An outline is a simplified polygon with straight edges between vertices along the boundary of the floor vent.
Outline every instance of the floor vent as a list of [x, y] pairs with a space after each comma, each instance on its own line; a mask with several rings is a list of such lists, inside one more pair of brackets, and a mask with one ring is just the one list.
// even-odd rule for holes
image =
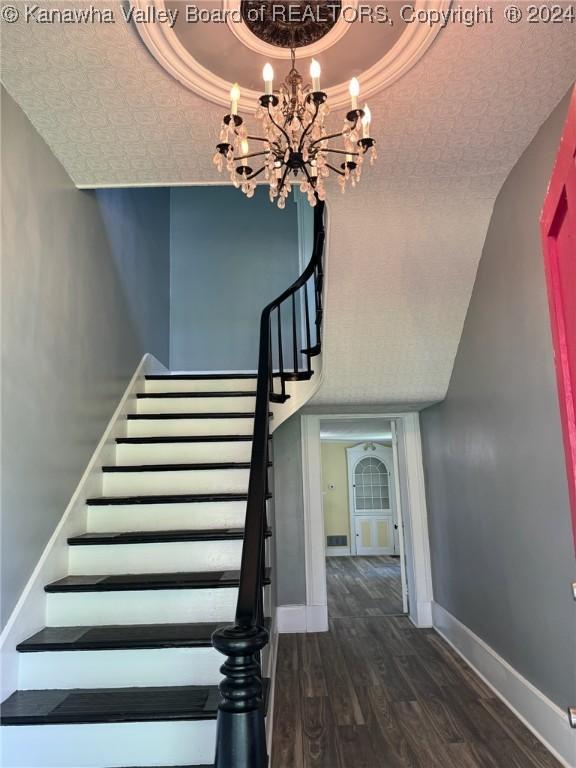
[[327, 547], [333, 547], [348, 546], [348, 537], [345, 535], [331, 535], [327, 537]]

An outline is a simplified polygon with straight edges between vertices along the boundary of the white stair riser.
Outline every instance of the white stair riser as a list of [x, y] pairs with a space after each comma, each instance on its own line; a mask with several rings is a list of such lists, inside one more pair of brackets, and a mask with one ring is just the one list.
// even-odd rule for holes
[[246, 434], [252, 434], [254, 421], [253, 417], [245, 418], [225, 418], [161, 419], [130, 419], [127, 423], [127, 437], [178, 436], [208, 436]]
[[92, 532], [144, 531], [161, 530], [194, 530], [244, 527], [246, 508], [246, 501], [235, 501], [233, 502], [207, 502], [195, 503], [151, 504], [92, 506], [88, 507], [87, 530]]
[[80, 725], [15, 726], [2, 728], [2, 765], [9, 768], [109, 768], [127, 766], [166, 766], [212, 764], [214, 757], [216, 720], [201, 721], [125, 723], [111, 723]]
[[83, 626], [87, 625], [177, 623], [198, 622], [227, 622], [233, 619], [239, 589], [235, 588], [183, 589], [172, 590], [168, 589], [132, 591], [53, 593], [47, 594], [47, 626]]
[[152, 495], [175, 494], [236, 493], [247, 493], [249, 474], [249, 469], [235, 469], [221, 470], [212, 470], [151, 471], [126, 472], [109, 472], [103, 473], [103, 495], [108, 496]]
[[224, 379], [205, 379], [189, 380], [173, 378], [175, 379], [150, 380], [146, 381], [145, 389], [146, 393], [181, 392], [212, 392], [217, 391], [221, 392], [236, 391], [250, 391], [256, 389], [256, 377], [252, 378]]
[[252, 442], [248, 440], [238, 441], [179, 443], [123, 444], [116, 445], [116, 464], [121, 465], [129, 465], [195, 463], [226, 462], [249, 462], [251, 457]]
[[214, 413], [237, 412], [249, 412], [255, 409], [255, 397], [248, 396], [240, 397], [229, 396], [223, 397], [208, 397], [174, 398], [140, 398], [137, 402], [137, 413], [141, 414], [160, 413]]
[[239, 570], [241, 560], [242, 540], [223, 541], [95, 545], [69, 546], [69, 571], [71, 575], [155, 573], [164, 573], [196, 571]]
[[51, 689], [202, 685], [215, 685], [221, 681], [222, 675], [219, 670], [224, 660], [221, 654], [211, 647], [199, 648], [136, 649], [91, 651], [57, 651], [19, 654], [19, 689]]

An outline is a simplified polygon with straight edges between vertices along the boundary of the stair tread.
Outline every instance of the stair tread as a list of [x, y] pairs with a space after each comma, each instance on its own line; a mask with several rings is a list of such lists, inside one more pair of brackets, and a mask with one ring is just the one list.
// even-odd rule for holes
[[[86, 500], [87, 506], [133, 505], [142, 504], [198, 503], [209, 502], [247, 501], [247, 493], [219, 493], [215, 494], [170, 494], [130, 496], [95, 497]], [[266, 498], [270, 499], [272, 496], [269, 492]]]
[[[229, 528], [227, 529], [170, 530], [122, 532], [91, 532], [68, 538], [68, 544], [72, 546], [93, 545], [111, 545], [149, 543], [185, 542], [204, 541], [239, 540], [244, 539], [244, 528]], [[266, 535], [271, 536], [270, 529]]]
[[[230, 588], [239, 586], [239, 570], [221, 571], [130, 574], [106, 575], [72, 575], [64, 577], [45, 586], [45, 592], [52, 593], [104, 592], [113, 591], [134, 591], [176, 589]], [[266, 585], [270, 583], [269, 575], [270, 569], [266, 569], [265, 580]]]
[[4, 725], [65, 724], [183, 720], [196, 720], [215, 719], [217, 712], [217, 707], [220, 696], [217, 685], [211, 686], [185, 686], [122, 688], [19, 690], [15, 692], [3, 703], [0, 723]]
[[151, 399], [174, 398], [201, 398], [212, 397], [216, 398], [237, 397], [256, 397], [256, 391], [243, 391], [223, 391], [177, 392], [167, 391], [169, 392], [139, 393], [136, 395], [137, 399]]
[[[211, 647], [211, 636], [218, 627], [222, 626], [222, 622], [212, 623], [202, 623], [160, 624], [46, 627], [25, 640], [17, 646], [18, 652], [71, 651], [182, 648]], [[270, 619], [266, 619], [266, 626], [270, 628]]]
[[[135, 722], [160, 721], [211, 720], [216, 718], [220, 693], [217, 685], [205, 686], [178, 686], [122, 688], [20, 690], [16, 691], [1, 704], [0, 725], [34, 725]], [[270, 679], [263, 678], [263, 696], [266, 712], [270, 698]]]
[[220, 436], [216, 435], [204, 436], [200, 435], [192, 436], [172, 436], [128, 437], [116, 438], [116, 444], [148, 444], [181, 443], [199, 443], [238, 442], [250, 442], [254, 439], [252, 434], [244, 434], [240, 435], [226, 435]]
[[[178, 463], [127, 465], [107, 465], [102, 467], [102, 471], [106, 473], [116, 473], [127, 472], [131, 473], [148, 471], [151, 472], [174, 471], [217, 470], [244, 470], [250, 468], [250, 462], [207, 462], [205, 463]], [[268, 467], [272, 466], [272, 462], [268, 462]]]
[[[181, 413], [167, 413], [127, 414], [127, 420], [182, 419], [219, 419], [250, 418], [254, 418], [254, 411], [248, 412], [217, 412], [207, 413], [203, 412]], [[272, 416], [272, 412], [269, 412], [269, 416]]]
[[174, 380], [215, 380], [238, 379], [256, 379], [258, 374], [254, 373], [204, 373], [198, 374], [194, 373], [186, 374], [150, 374], [145, 376], [145, 380], [149, 381]]

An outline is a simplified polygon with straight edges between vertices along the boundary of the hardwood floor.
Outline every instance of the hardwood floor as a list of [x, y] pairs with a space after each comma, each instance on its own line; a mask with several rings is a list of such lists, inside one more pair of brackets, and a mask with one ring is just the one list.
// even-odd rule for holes
[[433, 630], [416, 630], [406, 616], [331, 620], [329, 633], [280, 636], [275, 701], [272, 768], [562, 768], [532, 734]]
[[329, 618], [362, 617], [379, 616], [399, 614], [403, 612], [401, 585], [400, 563], [399, 558], [384, 556], [373, 556], [369, 557], [326, 557], [328, 604]]

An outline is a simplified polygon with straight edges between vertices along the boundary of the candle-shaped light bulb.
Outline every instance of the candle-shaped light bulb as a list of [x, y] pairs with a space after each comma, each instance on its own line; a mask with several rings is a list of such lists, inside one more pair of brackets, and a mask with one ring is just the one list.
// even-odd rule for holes
[[321, 69], [320, 65], [318, 61], [313, 58], [310, 65], [310, 75], [312, 79], [312, 92], [320, 92], [320, 79]]
[[263, 77], [265, 84], [265, 93], [270, 96], [273, 92], [273, 84], [274, 72], [272, 67], [270, 63], [266, 63], [263, 69]]
[[369, 138], [370, 133], [371, 111], [366, 103], [364, 106], [364, 115], [362, 119], [363, 134], [363, 138]]
[[360, 91], [360, 87], [358, 79], [354, 77], [351, 80], [349, 86], [349, 91], [351, 99], [351, 106], [352, 110], [358, 109], [358, 98]]
[[353, 155], [349, 153], [347, 153], [346, 156], [346, 163], [350, 163], [353, 162]]
[[244, 138], [241, 141], [241, 150], [242, 160], [241, 158], [242, 165], [247, 165], [247, 156], [249, 152], [249, 144], [248, 139]]
[[238, 103], [240, 99], [240, 89], [238, 84], [235, 82], [230, 91], [231, 107], [231, 114], [235, 116], [238, 112]]

